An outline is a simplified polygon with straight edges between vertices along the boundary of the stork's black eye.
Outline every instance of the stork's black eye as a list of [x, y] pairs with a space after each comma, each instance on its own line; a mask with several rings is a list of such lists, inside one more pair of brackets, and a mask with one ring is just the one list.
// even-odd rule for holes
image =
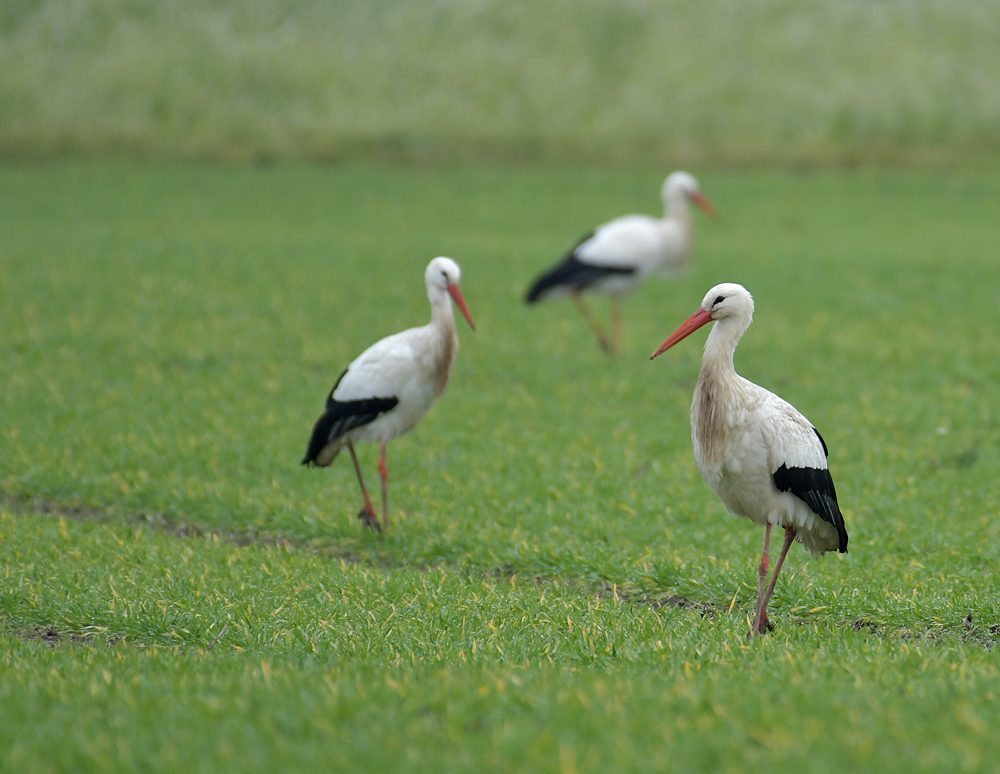
[[448, 276], [446, 272], [445, 271], [441, 271], [442, 275], [445, 279], [447, 284], [448, 280]]
[[725, 300], [725, 297], [720, 295], [714, 301], [712, 306], [714, 307], [720, 303]]

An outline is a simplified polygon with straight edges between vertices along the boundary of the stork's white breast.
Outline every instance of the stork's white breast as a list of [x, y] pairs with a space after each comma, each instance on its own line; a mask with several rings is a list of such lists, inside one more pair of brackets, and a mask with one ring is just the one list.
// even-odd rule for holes
[[397, 398], [398, 405], [371, 422], [350, 432], [352, 439], [385, 442], [412, 429], [429, 410], [438, 397], [436, 368], [440, 366], [435, 332], [430, 325], [407, 330], [381, 340], [360, 355], [350, 366], [333, 395], [335, 400], [344, 402], [372, 398]]

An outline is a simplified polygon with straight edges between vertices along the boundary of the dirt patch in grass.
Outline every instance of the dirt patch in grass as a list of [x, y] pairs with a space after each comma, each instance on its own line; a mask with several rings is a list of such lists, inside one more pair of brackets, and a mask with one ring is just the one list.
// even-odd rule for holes
[[[220, 540], [237, 547], [256, 545], [274, 546], [289, 552], [302, 551], [321, 555], [353, 565], [364, 565], [385, 570], [407, 567], [423, 573], [438, 569], [438, 565], [408, 565], [383, 555], [361, 553], [342, 548], [308, 543], [289, 536], [251, 531], [207, 529], [193, 523], [176, 524], [159, 514], [124, 514], [113, 509], [72, 505], [38, 497], [11, 495], [0, 491], [0, 506], [19, 513], [34, 513], [59, 518], [146, 527], [184, 539]], [[557, 586], [565, 590], [575, 589], [577, 594], [605, 599], [616, 599], [624, 603], [656, 609], [669, 608], [696, 611], [702, 618], [718, 619], [724, 615], [729, 606], [672, 593], [658, 594], [653, 590], [603, 582], [593, 583], [580, 578], [563, 578], [531, 573], [508, 564], [481, 572], [496, 581], [509, 581], [522, 578], [539, 589]], [[888, 627], [864, 617], [847, 623], [855, 631], [863, 631], [877, 639], [934, 640], [958, 634], [965, 641], [991, 650], [1000, 645], [1000, 624], [974, 624], [970, 613], [959, 624], [936, 633], [915, 635], [911, 632]], [[23, 639], [42, 641], [54, 646], [64, 641], [94, 644], [101, 641], [100, 635], [62, 632], [52, 627], [39, 627], [19, 633]], [[810, 621], [792, 616], [788, 622], [793, 625], [808, 625]], [[107, 638], [108, 645], [118, 644], [119, 638]]]
[[649, 600], [648, 604], [655, 609], [660, 609], [666, 607], [672, 607], [680, 609], [692, 609], [698, 611], [702, 617], [714, 618], [718, 616], [720, 609], [710, 603], [691, 599], [683, 596], [674, 594], [667, 597]]
[[105, 644], [110, 647], [125, 643], [124, 637], [112, 636], [103, 637], [97, 633], [89, 634], [60, 631], [52, 626], [38, 626], [15, 633], [23, 640], [43, 642], [51, 647], [55, 647], [65, 642], [75, 644], [96, 645]]
[[[78, 506], [45, 498], [22, 495], [14, 495], [0, 491], [0, 506], [21, 514], [37, 514], [73, 520], [144, 527], [181, 538], [218, 540], [240, 548], [255, 545], [263, 545], [281, 548], [289, 552], [304, 551], [348, 563], [389, 569], [408, 566], [405, 562], [393, 561], [390, 557], [355, 552], [341, 547], [324, 545], [322, 540], [304, 541], [287, 535], [259, 532], [255, 530], [219, 530], [206, 528], [191, 522], [176, 523], [159, 513], [125, 513], [113, 508]], [[433, 569], [430, 564], [417, 567], [421, 571]]]
[[971, 612], [963, 621], [965, 631], [963, 635], [963, 640], [981, 645], [988, 650], [995, 648], [1000, 642], [1000, 624], [997, 624], [981, 627], [974, 624]]
[[[960, 633], [953, 628], [949, 628], [923, 633], [915, 633], [908, 629], [893, 628], [879, 624], [866, 618], [861, 618], [851, 622], [850, 627], [857, 632], [862, 631], [880, 640], [898, 639], [907, 642], [923, 642], [931, 644], [951, 638], [959, 634], [963, 642], [979, 645], [989, 651], [1000, 645], [1000, 624], [985, 624], [981, 626], [974, 624], [973, 616], [970, 612], [962, 621]], [[806, 624], [805, 620], [799, 620], [798, 623]]]
[[[257, 544], [277, 546], [290, 550], [302, 548], [300, 541], [288, 536], [237, 530], [211, 530], [192, 523], [173, 523], [160, 514], [131, 514], [95, 507], [83, 507], [38, 497], [13, 495], [0, 492], [0, 505], [18, 513], [34, 513], [79, 521], [94, 521], [111, 524], [115, 523], [147, 527], [183, 538], [217, 539], [241, 547]], [[347, 561], [351, 560], [350, 556], [344, 556]]]
[[[149, 647], [153, 644], [116, 635], [108, 634], [103, 631], [98, 632], [62, 631], [53, 626], [36, 626], [13, 632], [15, 636], [27, 641], [44, 643], [54, 648], [66, 643], [73, 645], [96, 647], [103, 645], [109, 647], [126, 646], [131, 648], [142, 649]], [[204, 648], [205, 652], [212, 650], [223, 638], [229, 628], [228, 621], [218, 631], [210, 642]], [[161, 647], [178, 647], [175, 643], [159, 645]]]
[[718, 605], [702, 600], [696, 600], [679, 594], [659, 595], [645, 591], [605, 584], [599, 596], [616, 598], [620, 600], [631, 604], [650, 607], [654, 609], [673, 608], [697, 611], [704, 618], [717, 618], [727, 609], [727, 605]]
[[854, 621], [850, 624], [852, 629], [857, 632], [863, 630], [876, 636], [881, 636], [880, 628], [874, 622], [864, 618], [861, 618]]

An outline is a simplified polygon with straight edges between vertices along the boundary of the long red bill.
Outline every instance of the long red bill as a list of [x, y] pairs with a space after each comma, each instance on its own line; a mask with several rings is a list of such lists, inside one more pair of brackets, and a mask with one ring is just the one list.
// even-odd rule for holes
[[700, 308], [679, 327], [650, 357], [651, 360], [655, 358], [688, 336], [696, 330], [708, 323], [712, 321], [711, 312]]
[[457, 284], [447, 285], [447, 290], [465, 317], [472, 330], [475, 331], [475, 325], [465, 301]]
[[707, 198], [701, 192], [696, 192], [689, 195], [690, 200], [705, 212], [705, 213], [713, 218], [717, 216], [717, 210]]

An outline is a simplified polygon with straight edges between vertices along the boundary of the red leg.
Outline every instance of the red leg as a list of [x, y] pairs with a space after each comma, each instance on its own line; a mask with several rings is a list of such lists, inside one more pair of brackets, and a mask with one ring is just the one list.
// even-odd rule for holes
[[378, 466], [381, 480], [383, 512], [383, 527], [388, 528], [389, 522], [388, 509], [387, 486], [388, 473], [386, 461], [386, 445], [384, 442], [381, 446], [380, 456]]
[[772, 594], [779, 574], [788, 551], [796, 535], [794, 528], [787, 526], [785, 528], [785, 540], [769, 585], [764, 597], [758, 610], [750, 636], [766, 633], [760, 627], [761, 623], [766, 617], [766, 609]]
[[352, 443], [348, 441], [347, 445], [349, 449], [358, 479], [364, 498], [365, 506], [357, 517], [362, 520], [366, 526], [373, 528], [377, 532], [381, 532], [381, 527], [376, 516], [364, 483], [359, 463]]
[[[763, 551], [760, 563], [758, 569], [759, 579], [757, 600], [755, 606], [755, 618], [762, 602], [767, 581], [767, 576], [770, 562], [769, 557], [769, 544], [772, 525], [769, 521], [766, 526], [765, 538]], [[766, 620], [763, 622], [766, 628], [767, 623]]]

